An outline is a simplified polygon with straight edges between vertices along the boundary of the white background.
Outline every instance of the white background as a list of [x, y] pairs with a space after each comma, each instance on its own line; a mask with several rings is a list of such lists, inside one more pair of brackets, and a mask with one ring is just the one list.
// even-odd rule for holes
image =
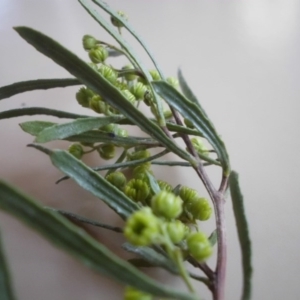
[[[299, 183], [300, 155], [299, 130], [300, 4], [298, 0], [188, 1], [123, 1], [111, 0], [107, 3], [114, 8], [126, 11], [132, 24], [151, 48], [166, 75], [175, 75], [180, 66], [189, 84], [205, 108], [227, 145], [233, 168], [239, 172], [252, 237], [254, 266], [253, 299], [297, 299], [300, 291], [298, 279], [300, 263], [299, 214]], [[0, 0], [0, 86], [31, 79], [68, 77], [68, 73], [37, 52], [17, 35], [11, 27], [22, 25], [33, 27], [54, 38], [86, 60], [86, 53], [81, 48], [81, 37], [88, 33], [106, 41], [107, 35], [87, 14], [76, 1]], [[6, 214], [1, 213], [0, 225], [18, 299], [33, 300], [121, 299], [122, 287], [94, 273], [52, 246], [42, 238]], [[57, 186], [53, 183], [61, 175], [50, 163], [46, 156], [26, 146], [33, 138], [22, 132], [17, 124], [22, 121], [34, 119], [50, 119], [39, 116], [0, 121], [0, 177], [18, 186], [32, 196], [50, 206], [64, 208], [112, 224], [121, 224], [99, 201], [69, 181]], [[86, 114], [76, 103], [74, 96], [77, 88], [33, 92], [16, 96], [0, 102], [0, 111], [19, 107], [43, 106]], [[226, 299], [234, 300], [239, 298], [241, 283], [240, 255], [231, 207], [229, 199], [226, 207], [229, 250]], [[176, 184], [181, 182], [203, 190], [195, 174], [186, 170], [160, 170], [159, 176]], [[101, 241], [105, 241], [111, 249], [118, 253], [123, 252], [119, 249], [120, 241], [115, 234], [89, 228]], [[161, 278], [179, 288], [184, 287], [179, 280], [167, 278], [166, 273], [160, 272]], [[197, 289], [207, 299], [211, 298], [202, 286]], [[96, 156], [92, 156], [88, 161], [92, 165], [98, 164]], [[65, 147], [66, 143], [52, 144]]]

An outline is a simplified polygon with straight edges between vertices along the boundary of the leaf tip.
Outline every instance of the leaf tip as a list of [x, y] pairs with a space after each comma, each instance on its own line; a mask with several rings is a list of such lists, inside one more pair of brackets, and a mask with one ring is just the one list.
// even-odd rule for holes
[[28, 144], [27, 147], [31, 147], [41, 151], [42, 152], [48, 155], [50, 155], [54, 152], [52, 151], [51, 150], [40, 145], [34, 144], [34, 143], [32, 144]]

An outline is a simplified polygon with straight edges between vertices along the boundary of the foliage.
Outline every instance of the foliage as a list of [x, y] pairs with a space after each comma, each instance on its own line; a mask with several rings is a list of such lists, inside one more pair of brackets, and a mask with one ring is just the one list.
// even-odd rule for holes
[[[114, 38], [118, 45], [112, 45], [90, 35], [85, 35], [81, 40], [91, 62], [86, 62], [49, 37], [31, 28], [15, 27], [19, 35], [39, 51], [70, 72], [75, 78], [63, 79], [34, 80], [16, 83], [0, 88], [0, 100], [27, 91], [81, 85], [74, 98], [83, 108], [99, 115], [94, 117], [35, 107], [0, 112], [0, 119], [39, 114], [49, 115], [72, 120], [61, 124], [39, 120], [20, 123], [22, 129], [36, 138], [30, 146], [45, 153], [54, 165], [66, 175], [62, 180], [70, 178], [105, 203], [125, 221], [124, 228], [117, 228], [62, 211], [50, 210], [3, 181], [0, 182], [0, 208], [20, 219], [54, 243], [96, 270], [126, 285], [125, 299], [152, 299], [156, 296], [173, 299], [199, 299], [191, 282], [192, 277], [211, 289], [214, 300], [224, 299], [226, 260], [226, 242], [224, 218], [225, 194], [230, 184], [243, 256], [245, 283], [242, 299], [249, 299], [251, 274], [250, 241], [236, 174], [231, 172], [228, 154], [225, 145], [208, 116], [189, 87], [180, 70], [177, 78], [166, 78], [143, 41], [130, 26], [123, 12], [113, 12], [103, 1], [93, 0], [96, 5], [110, 15], [111, 23], [94, 10], [89, 0], [78, 0], [84, 9]], [[67, 218], [85, 222], [124, 234], [128, 242], [122, 248], [137, 255], [129, 263], [117, 257], [103, 245], [70, 222]], [[186, 166], [196, 173], [210, 196], [210, 200], [205, 198], [196, 191], [187, 186], [173, 186], [167, 182], [158, 180], [152, 168], [154, 164], [165, 166]], [[185, 293], [168, 288], [149, 278], [138, 270], [138, 266], [153, 266], [163, 268], [182, 277], [189, 291]], [[130, 45], [126, 42], [121, 33], [125, 29], [134, 36], [146, 51], [153, 63], [153, 70], [146, 67]], [[101, 158], [110, 162], [94, 169], [83, 162], [81, 158], [93, 152], [98, 153]], [[200, 229], [197, 222], [209, 220], [214, 211], [216, 219], [216, 230], [209, 236]], [[206, 168], [213, 165], [221, 169], [222, 178], [219, 187], [215, 187], [207, 174]], [[54, 140], [64, 140], [72, 142], [67, 149], [53, 150], [40, 145]], [[1, 274], [2, 283], [1, 292], [8, 294], [6, 299], [13, 299], [9, 283], [9, 278], [6, 266]], [[214, 270], [205, 262], [213, 252], [217, 242], [217, 263]], [[115, 67], [112, 58], [120, 54], [128, 60], [122, 68]], [[124, 125], [136, 126], [148, 136], [140, 137], [125, 129]], [[191, 274], [183, 263], [188, 262], [202, 271], [203, 276]], [[182, 160], [170, 161], [157, 160], [171, 151]], [[185, 142], [185, 148], [178, 146], [180, 138]], [[104, 176], [98, 174], [98, 170], [108, 170]], [[154, 150], [163, 148], [159, 153], [154, 154]], [[3, 266], [6, 261], [1, 257]]]

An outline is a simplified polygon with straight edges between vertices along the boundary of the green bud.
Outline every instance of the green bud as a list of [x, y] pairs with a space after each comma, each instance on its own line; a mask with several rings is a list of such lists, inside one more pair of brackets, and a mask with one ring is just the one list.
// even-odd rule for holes
[[147, 90], [144, 95], [144, 102], [147, 106], [151, 106], [153, 103], [153, 97], [151, 93]]
[[126, 184], [126, 180], [127, 182], [125, 175], [121, 172], [117, 171], [109, 174], [105, 177], [107, 181], [108, 181], [113, 185], [117, 187], [118, 189], [123, 190]]
[[206, 260], [212, 253], [212, 247], [207, 237], [204, 233], [200, 232], [192, 232], [187, 238], [187, 246], [190, 253], [196, 260], [201, 262]]
[[182, 199], [178, 196], [174, 195], [172, 192], [168, 192], [164, 190], [162, 190], [152, 198], [151, 202], [151, 206], [153, 210], [154, 213], [160, 216], [164, 217], [168, 219], [173, 219], [179, 216], [182, 212]]
[[184, 118], [184, 122], [186, 126], [192, 129], [195, 128], [192, 122], [188, 119]]
[[204, 221], [209, 219], [212, 213], [212, 209], [207, 199], [205, 198], [197, 197], [186, 203], [185, 208], [193, 217], [194, 219]]
[[147, 90], [147, 89], [146, 85], [142, 84], [144, 83], [138, 82], [134, 84], [131, 89], [131, 93], [137, 98], [135, 99], [144, 99], [144, 96]]
[[148, 185], [145, 181], [138, 179], [131, 179], [127, 184], [124, 189], [124, 193], [135, 202], [139, 202], [143, 203], [148, 196], [150, 192], [150, 189]]
[[129, 102], [133, 104], [136, 100], [136, 98], [130, 91], [126, 89], [127, 90], [122, 90], [122, 93]]
[[99, 128], [101, 131], [109, 133], [114, 133], [115, 135], [118, 129], [118, 125], [114, 124], [109, 124], [104, 126], [103, 126]]
[[189, 228], [179, 220], [175, 220], [166, 224], [166, 229], [169, 236], [169, 237], [173, 243], [178, 243], [184, 239], [188, 233], [189, 232]]
[[207, 155], [209, 154], [208, 149], [201, 138], [192, 138], [191, 141], [194, 147], [197, 152], [203, 154], [207, 154]]
[[118, 89], [122, 91], [123, 90], [128, 90], [129, 87], [128, 86], [126, 83], [118, 81], [117, 80], [114, 84], [114, 86], [118, 88]]
[[84, 35], [82, 39], [83, 47], [85, 50], [89, 50], [95, 47], [96, 47], [97, 43], [97, 40], [92, 36], [88, 35]]
[[151, 167], [151, 163], [149, 162], [145, 162], [147, 163], [144, 163], [135, 167], [134, 166], [133, 172], [133, 176], [136, 177], [140, 174], [143, 173], [144, 175], [147, 171], [148, 172], [152, 173], [150, 169]]
[[156, 243], [159, 237], [160, 232], [159, 231], [159, 220], [152, 212], [150, 208], [147, 207], [135, 212], [127, 219], [124, 230], [124, 234], [128, 241], [134, 245], [139, 246], [148, 246]]
[[[123, 23], [116, 19], [117, 18], [111, 17], [111, 22], [114, 26], [119, 28], [123, 27]], [[122, 18], [127, 21], [128, 19], [127, 15], [123, 12], [122, 11], [118, 11], [117, 14]]]
[[177, 79], [174, 77], [169, 77], [165, 80], [167, 80], [167, 82], [175, 88], [178, 88], [179, 87], [179, 83]]
[[149, 72], [153, 80], [161, 80], [161, 78], [158, 71], [156, 70], [150, 70]]
[[81, 159], [83, 155], [83, 148], [80, 144], [76, 143], [72, 144], [71, 144], [68, 149], [68, 152], [78, 159]]
[[117, 72], [110, 67], [105, 65], [101, 65], [98, 70], [100, 74], [102, 74], [105, 78], [106, 79], [113, 84], [117, 81]]
[[169, 183], [166, 182], [161, 180], [157, 180], [157, 182], [161, 190], [165, 190], [166, 191], [171, 192], [173, 188], [172, 187]]
[[130, 154], [127, 155], [127, 159], [130, 161], [138, 160], [150, 157], [151, 153], [147, 150], [137, 150], [139, 151], [135, 151]]
[[179, 194], [184, 203], [187, 203], [191, 201], [199, 196], [197, 191], [193, 189], [186, 186], [182, 186], [184, 187], [181, 187]]
[[130, 286], [129, 286], [125, 288], [124, 300], [151, 300], [154, 298], [149, 294], [147, 294], [134, 288]]
[[165, 119], [169, 119], [169, 118], [173, 117], [172, 111], [170, 110], [164, 110], [163, 112]]
[[93, 91], [87, 88], [83, 87], [79, 89], [79, 90], [76, 94], [76, 99], [79, 104], [84, 107], [88, 108], [90, 103], [91, 98], [95, 95], [94, 94]]
[[108, 160], [114, 158], [115, 154], [115, 146], [111, 144], [102, 144], [100, 148], [97, 149], [98, 153], [99, 153], [100, 157], [106, 160]]
[[[128, 72], [128, 73], [126, 72], [124, 76], [127, 81], [134, 81], [137, 77], [138, 76], [133, 73]], [[122, 70], [128, 71], [133, 70], [134, 70], [134, 67], [131, 65], [127, 65], [123, 67]]]
[[89, 107], [94, 111], [98, 113], [102, 113], [106, 114], [106, 113], [108, 109], [107, 104], [103, 101], [102, 97], [98, 95], [94, 95], [90, 100]]
[[101, 46], [97, 46], [89, 51], [89, 56], [92, 62], [95, 63], [103, 63], [106, 59], [108, 57], [108, 53], [107, 49]]
[[117, 128], [116, 135], [120, 137], [128, 137], [128, 131], [126, 129], [122, 128]]

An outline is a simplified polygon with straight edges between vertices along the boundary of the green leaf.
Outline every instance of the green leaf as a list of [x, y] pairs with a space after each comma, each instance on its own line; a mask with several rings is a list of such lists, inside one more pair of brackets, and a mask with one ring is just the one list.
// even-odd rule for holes
[[214, 246], [216, 244], [217, 240], [217, 230], [215, 229], [211, 234], [209, 237], [209, 239], [211, 246]]
[[176, 145], [173, 140], [167, 137], [160, 127], [151, 121], [125, 98], [123, 94], [100, 74], [94, 70], [86, 63], [79, 58], [74, 54], [50, 38], [30, 28], [24, 27], [16, 27], [15, 29], [27, 42], [31, 44], [39, 51], [54, 60], [55, 62], [63, 67], [76, 77], [84, 84], [95, 92], [103, 97], [107, 103], [114, 107], [131, 121], [160, 142], [167, 148], [185, 160], [187, 160], [193, 163], [195, 162], [194, 158], [188, 153]]
[[54, 140], [59, 140], [64, 139], [71, 136], [80, 134], [88, 131], [94, 129], [104, 126], [108, 124], [114, 123], [124, 118], [125, 117], [119, 116], [111, 116], [107, 117], [92, 117], [88, 118], [80, 119], [67, 123], [61, 124], [57, 124], [46, 128], [39, 133], [35, 141], [38, 143], [43, 143], [48, 142]]
[[9, 269], [8, 270], [7, 261], [4, 252], [3, 244], [1, 234], [0, 236], [0, 290], [1, 300], [14, 300], [15, 298], [12, 287], [12, 283], [11, 281]]
[[47, 115], [54, 116], [60, 118], [68, 118], [72, 119], [81, 118], [86, 118], [91, 116], [85, 115], [80, 115], [72, 113], [56, 110], [46, 108], [42, 107], [30, 107], [28, 108], [24, 108], [8, 110], [6, 111], [0, 112], [0, 119], [6, 119], [11, 118], [28, 115]]
[[30, 134], [34, 136], [36, 136], [46, 128], [49, 128], [56, 124], [56, 123], [45, 121], [28, 121], [19, 124], [23, 131]]
[[136, 269], [130, 264], [116, 256], [109, 250], [90, 236], [83, 230], [79, 228], [57, 213], [48, 210], [27, 196], [18, 191], [3, 181], [0, 181], [0, 208], [8, 213], [13, 215], [35, 230], [40, 233], [51, 242], [77, 258], [87, 266], [109, 277], [122, 283], [157, 296], [171, 298], [186, 300], [195, 300], [196, 298], [190, 295], [170, 289], [156, 282]]
[[194, 125], [197, 130], [202, 133], [203, 137], [207, 139], [209, 143], [213, 146], [221, 162], [225, 175], [229, 176], [230, 169], [229, 162], [229, 158], [225, 146], [223, 142], [217, 133], [214, 127], [210, 121], [202, 111], [199, 106], [185, 98], [182, 94], [169, 84], [163, 81], [153, 81], [153, 85], [158, 94], [170, 104], [173, 107], [182, 114], [182, 116], [190, 120]]
[[181, 89], [186, 98], [190, 100], [192, 102], [197, 105], [202, 112], [204, 116], [208, 117], [205, 111], [198, 100], [194, 94], [191, 90], [184, 78], [182, 73], [180, 69], [178, 71], [178, 78]]
[[146, 174], [148, 178], [151, 189], [152, 190], [154, 194], [158, 194], [161, 190], [158, 183], [157, 182], [155, 178], [150, 172], [146, 172]]
[[229, 178], [229, 184], [233, 206], [233, 209], [235, 217], [238, 234], [242, 255], [243, 275], [243, 290], [241, 300], [248, 300], [251, 298], [251, 294], [252, 266], [251, 258], [252, 254], [251, 247], [251, 242], [249, 232], [249, 228], [246, 217], [245, 212], [243, 201], [243, 196], [240, 189], [238, 175], [235, 171], [232, 171]]
[[0, 90], [0, 100], [7, 98], [8, 98], [17, 94], [29, 91], [44, 89], [48, 89], [55, 88], [72, 86], [82, 84], [77, 79], [73, 78], [66, 78], [64, 79], [44, 79], [25, 81], [16, 83], [6, 86], [1, 87]]
[[35, 148], [49, 155], [50, 158], [54, 166], [74, 180], [80, 186], [104, 202], [124, 219], [131, 215], [135, 210], [139, 209], [139, 206], [118, 189], [82, 162], [67, 152], [60, 150], [53, 150], [53, 151], [38, 145], [31, 144], [30, 146]]

